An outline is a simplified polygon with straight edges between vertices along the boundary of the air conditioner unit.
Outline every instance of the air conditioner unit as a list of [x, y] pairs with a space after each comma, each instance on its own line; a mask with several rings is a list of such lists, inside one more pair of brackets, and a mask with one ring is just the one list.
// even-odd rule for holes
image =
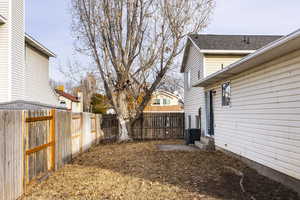
[[201, 129], [191, 128], [190, 129], [186, 129], [185, 132], [185, 139], [186, 145], [193, 144], [195, 144], [195, 141], [200, 141], [201, 131]]

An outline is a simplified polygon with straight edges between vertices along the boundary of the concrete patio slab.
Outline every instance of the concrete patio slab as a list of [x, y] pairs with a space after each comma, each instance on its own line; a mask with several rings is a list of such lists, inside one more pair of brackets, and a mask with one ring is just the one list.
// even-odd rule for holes
[[199, 151], [199, 149], [193, 146], [184, 145], [180, 144], [159, 144], [155, 146], [161, 151]]

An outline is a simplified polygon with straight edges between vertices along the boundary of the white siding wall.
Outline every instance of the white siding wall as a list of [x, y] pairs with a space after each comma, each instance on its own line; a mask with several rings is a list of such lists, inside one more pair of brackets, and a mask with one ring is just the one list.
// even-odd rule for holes
[[[9, 60], [9, 33], [8, 35], [9, 29], [9, 23], [7, 23], [3, 25], [0, 25], [0, 102], [8, 101], [8, 90], [9, 84], [8, 86], [9, 80], [8, 72]], [[7, 20], [9, 16], [9, 1], [7, 0], [1, 0], [0, 3], [0, 14], [6, 18]]]
[[25, 92], [26, 100], [31, 101], [38, 102], [51, 105], [59, 105], [58, 98], [50, 86], [49, 81], [49, 59], [45, 56], [41, 54], [37, 51], [28, 45], [26, 45], [26, 73]]
[[215, 112], [215, 141], [216, 145], [230, 151], [291, 176], [300, 180], [300, 79], [300, 51], [294, 53], [271, 62], [235, 77], [231, 78], [231, 89], [232, 93], [231, 100], [232, 102], [230, 107], [221, 107], [221, 82], [215, 86], [216, 92], [214, 104]]
[[210, 54], [209, 55], [205, 55], [205, 59], [204, 57], [205, 62], [204, 66], [205, 66], [204, 72], [204, 76], [207, 76], [213, 73], [222, 69], [222, 65], [223, 63], [223, 68], [239, 60], [245, 56], [246, 55], [231, 55], [213, 54], [215, 55]]
[[22, 98], [24, 97], [25, 78], [24, 73], [25, 69], [24, 64], [25, 60], [24, 51], [24, 37], [25, 33], [24, 10], [24, 0], [0, 0], [0, 14], [7, 19], [7, 23], [3, 25], [0, 25], [0, 86], [0, 102], [5, 102]]
[[[184, 103], [185, 119], [186, 123], [185, 125], [187, 129], [188, 127], [188, 116], [191, 115], [192, 122], [191, 124], [191, 128], [196, 128], [196, 117], [198, 114], [198, 110], [201, 106], [202, 110], [201, 123], [202, 127], [202, 131], [206, 130], [206, 117], [204, 112], [205, 108], [205, 106], [204, 89], [202, 88], [196, 87], [186, 88], [187, 83], [186, 76], [184, 81], [185, 85], [184, 96]], [[191, 86], [196, 83], [199, 79], [198, 78], [198, 71], [200, 70], [201, 75], [203, 78], [203, 54], [202, 54], [197, 50], [195, 46], [191, 44], [191, 45], [187, 62], [185, 71], [187, 72], [190, 71], [191, 81]]]
[[12, 7], [11, 8], [11, 13], [12, 15], [10, 20], [12, 24], [11, 29], [11, 70], [11, 81], [10, 79], [11, 85], [10, 89], [11, 95], [11, 101], [16, 100], [23, 99], [25, 94], [24, 95], [25, 83], [25, 41], [24, 37], [25, 33], [25, 12], [24, 8], [25, 4], [24, 0], [11, 0]]

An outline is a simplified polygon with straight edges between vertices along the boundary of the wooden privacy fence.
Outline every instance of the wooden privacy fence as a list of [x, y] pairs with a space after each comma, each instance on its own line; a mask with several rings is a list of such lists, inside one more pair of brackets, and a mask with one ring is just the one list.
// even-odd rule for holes
[[33, 179], [44, 175], [51, 170], [55, 170], [55, 110], [43, 110], [41, 111], [32, 111], [24, 112], [25, 120], [25, 132], [23, 133], [24, 139], [25, 153], [24, 157], [25, 164], [24, 169], [25, 175], [24, 180], [24, 184], [28, 184]]
[[[115, 140], [118, 136], [118, 121], [116, 115], [106, 115], [102, 116], [89, 113], [73, 113], [60, 110], [30, 110], [28, 111], [0, 111], [0, 200], [14, 200], [20, 197], [26, 190], [27, 185], [34, 181], [43, 177], [53, 171], [63, 167], [66, 163], [70, 162], [73, 157], [89, 149], [92, 145], [97, 143], [102, 140]], [[184, 113], [145, 113], [142, 118], [135, 123], [131, 137], [134, 139], [160, 139], [183, 138], [184, 124]]]
[[43, 177], [49, 173], [62, 167], [67, 163], [75, 156], [79, 153], [84, 152], [94, 144], [98, 143], [103, 137], [103, 133], [100, 128], [101, 116], [89, 113], [81, 113], [75, 114], [70, 112], [55, 110], [36, 110], [32, 111], [0, 111], [0, 200], [14, 200], [20, 197], [26, 191], [26, 187], [30, 182]]
[[[149, 139], [180, 139], [184, 137], [184, 113], [144, 113], [140, 119], [136, 121], [133, 127], [132, 133], [131, 135], [132, 139], [138, 139], [142, 140]], [[113, 139], [117, 138], [118, 134], [118, 127], [119, 129], [118, 121], [116, 115], [103, 115], [102, 125], [101, 126], [104, 133], [104, 138], [109, 139]]]
[[24, 176], [24, 159], [23, 161], [24, 153], [24, 144], [22, 134], [22, 130], [23, 124], [22, 117], [23, 111], [0, 111], [0, 200], [12, 200], [16, 199], [23, 194], [24, 190], [23, 184]]

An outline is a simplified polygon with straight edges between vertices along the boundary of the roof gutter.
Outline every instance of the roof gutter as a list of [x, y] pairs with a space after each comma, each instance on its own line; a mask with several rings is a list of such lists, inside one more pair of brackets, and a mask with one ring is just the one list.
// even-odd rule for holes
[[32, 37], [30, 35], [26, 34], [25, 37], [25, 39], [26, 43], [27, 43], [41, 52], [49, 57], [56, 57], [55, 53], [54, 53], [47, 48], [37, 41]]
[[206, 49], [202, 49], [201, 48], [200, 53], [209, 54], [238, 54], [236, 55], [241, 54], [249, 54], [255, 52], [255, 50], [216, 50]]
[[259, 49], [253, 53], [232, 64], [225, 68], [210, 75], [193, 85], [193, 87], [205, 87], [227, 78], [231, 77], [240, 73], [256, 66], [267, 62], [271, 60], [279, 57], [296, 50], [300, 49], [300, 28], [298, 30], [271, 43]]

